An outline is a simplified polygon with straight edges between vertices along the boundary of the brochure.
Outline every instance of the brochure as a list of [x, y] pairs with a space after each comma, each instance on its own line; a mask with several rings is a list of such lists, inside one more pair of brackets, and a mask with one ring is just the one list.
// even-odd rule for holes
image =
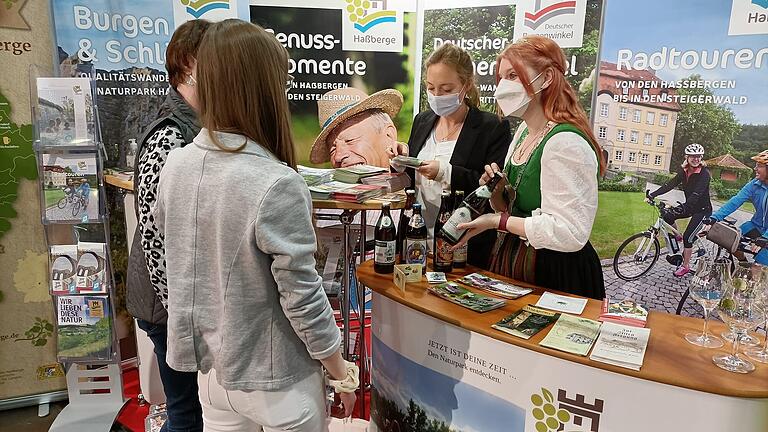
[[521, 297], [532, 292], [532, 289], [520, 287], [512, 284], [477, 273], [472, 273], [458, 280], [458, 282], [486, 291], [493, 294], [507, 298], [514, 299]]
[[90, 145], [95, 143], [95, 125], [93, 101], [90, 79], [86, 78], [37, 78], [37, 89], [39, 118], [38, 122], [40, 142], [42, 146], [73, 145]]
[[626, 299], [619, 301], [615, 301], [605, 298], [602, 305], [602, 310], [598, 320], [605, 322], [612, 322], [637, 327], [645, 327], [647, 323], [648, 309], [644, 306], [631, 299]]
[[524, 339], [528, 339], [559, 318], [560, 313], [553, 312], [530, 305], [526, 305], [521, 309], [506, 317], [491, 326], [496, 329]]
[[102, 293], [107, 293], [106, 272], [106, 244], [102, 243], [94, 243], [80, 242], [77, 246], [78, 257], [76, 270], [77, 278], [77, 292], [81, 294]]
[[342, 168], [336, 168], [333, 175], [333, 180], [348, 183], [359, 183], [361, 178], [372, 176], [389, 171], [385, 168], [384, 168], [361, 164]]
[[52, 295], [76, 294], [76, 272], [78, 253], [77, 245], [52, 245], [50, 248], [50, 258], [51, 262], [50, 271], [50, 290]]
[[43, 193], [46, 221], [53, 223], [84, 223], [99, 220], [99, 182], [97, 172], [97, 166], [96, 153], [74, 154], [42, 153]]
[[58, 355], [59, 359], [90, 359], [107, 360], [111, 359], [111, 345], [112, 341], [111, 322], [108, 296], [60, 296], [56, 298], [57, 308], [57, 331]]
[[442, 284], [428, 287], [429, 292], [449, 301], [464, 307], [481, 313], [496, 309], [505, 305], [507, 301], [474, 293], [462, 287], [455, 283], [450, 282]]
[[447, 278], [444, 272], [426, 272], [426, 276], [428, 283], [432, 284], [433, 283], [443, 283], [447, 282]]
[[639, 371], [642, 366], [650, 334], [650, 329], [623, 325], [610, 322], [605, 322], [600, 329], [600, 334], [590, 356], [591, 360], [610, 364], [630, 369]]
[[583, 311], [588, 301], [586, 298], [579, 298], [560, 295], [549, 292], [544, 292], [536, 304], [539, 307], [560, 312], [569, 313], [576, 315], [580, 315]]
[[421, 160], [415, 157], [399, 155], [393, 158], [392, 161], [393, 163], [401, 165], [408, 167], [415, 168], [421, 166], [422, 162]]
[[600, 327], [600, 322], [588, 319], [565, 314], [561, 314], [551, 330], [539, 344], [543, 346], [583, 356], [586, 356], [598, 335]]

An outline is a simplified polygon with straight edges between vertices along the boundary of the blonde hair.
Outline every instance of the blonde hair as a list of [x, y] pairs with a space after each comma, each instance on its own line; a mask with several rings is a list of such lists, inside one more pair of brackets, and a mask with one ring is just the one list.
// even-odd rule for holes
[[446, 43], [442, 45], [429, 56], [425, 64], [425, 71], [431, 66], [439, 63], [447, 65], [455, 70], [463, 84], [467, 87], [467, 91], [465, 99], [468, 105], [478, 108], [480, 103], [479, 92], [476, 86], [472, 58], [464, 49], [450, 43]]
[[296, 169], [296, 160], [290, 125], [290, 113], [285, 91], [288, 74], [288, 53], [274, 36], [255, 24], [235, 19], [227, 20], [211, 24], [204, 37], [198, 52], [197, 75], [197, 88], [202, 126], [208, 129], [210, 137], [215, 144], [224, 151], [235, 152], [242, 150], [246, 143], [236, 148], [224, 146], [212, 132], [217, 131], [241, 134], [263, 146], [292, 168]]

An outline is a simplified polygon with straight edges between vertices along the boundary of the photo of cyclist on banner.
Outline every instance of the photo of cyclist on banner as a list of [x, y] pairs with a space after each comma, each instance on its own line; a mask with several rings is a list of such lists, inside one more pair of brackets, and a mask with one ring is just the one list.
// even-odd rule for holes
[[[753, 216], [750, 220], [743, 223], [739, 227], [743, 236], [755, 239], [761, 237], [768, 238], [768, 149], [750, 158], [756, 162], [754, 169], [755, 175], [753, 179], [745, 184], [738, 193], [723, 205], [704, 222], [708, 225], [722, 221], [745, 203], [750, 202], [754, 205], [755, 211]], [[755, 262], [764, 265], [768, 265], [768, 249], [755, 246], [753, 252], [755, 252]], [[743, 252], [738, 251], [733, 254], [742, 262], [746, 259]]]
[[684, 246], [681, 257], [678, 253], [666, 256], [668, 262], [678, 267], [673, 274], [677, 277], [683, 277], [691, 271], [690, 265], [693, 243], [704, 225], [704, 221], [712, 212], [709, 189], [711, 177], [710, 172], [702, 161], [704, 153], [704, 149], [702, 145], [694, 143], [685, 147], [685, 159], [682, 165], [677, 170], [677, 175], [653, 192], [647, 191], [646, 202], [652, 202], [655, 197], [668, 192], [680, 184], [685, 196], [685, 202], [667, 210], [663, 216], [665, 221], [677, 229], [676, 223], [678, 219], [691, 218], [681, 238], [677, 238], [678, 243], [682, 239]]

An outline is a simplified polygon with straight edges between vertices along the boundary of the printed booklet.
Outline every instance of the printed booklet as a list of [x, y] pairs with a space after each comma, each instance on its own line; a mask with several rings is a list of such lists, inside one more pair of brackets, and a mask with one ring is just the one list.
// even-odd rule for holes
[[91, 145], [96, 142], [95, 131], [95, 121], [91, 83], [88, 78], [37, 78], [38, 111], [39, 115], [38, 123], [40, 142], [42, 146], [66, 146]]
[[111, 315], [107, 296], [60, 296], [56, 297], [58, 356], [59, 360], [68, 359], [83, 359], [110, 360], [112, 351]]
[[540, 343], [540, 345], [558, 350], [575, 354], [582, 356], [586, 356], [596, 339], [599, 333], [601, 323], [597, 321], [565, 314], [561, 314], [553, 327]]
[[626, 299], [619, 301], [615, 301], [605, 298], [603, 301], [601, 314], [598, 319], [604, 322], [612, 322], [637, 327], [645, 327], [647, 323], [648, 309], [634, 300], [630, 299]]
[[50, 269], [50, 291], [52, 295], [57, 295], [76, 294], [76, 272], [78, 253], [77, 245], [52, 245], [50, 248], [50, 258], [51, 262]]
[[46, 220], [51, 223], [85, 223], [99, 220], [99, 182], [98, 178], [96, 153], [74, 154], [42, 153], [43, 194]]
[[81, 294], [102, 293], [107, 293], [106, 264], [106, 243], [94, 243], [80, 242], [77, 247], [78, 255], [77, 268], [76, 272], [77, 276], [77, 292]]
[[429, 286], [429, 292], [451, 302], [480, 313], [485, 312], [499, 308], [505, 305], [507, 301], [474, 293], [462, 287], [455, 283], [449, 282], [439, 285]]
[[650, 335], [650, 329], [622, 325], [610, 322], [606, 322], [601, 327], [599, 336], [590, 356], [591, 361], [592, 360], [639, 371], [642, 365]]
[[516, 299], [532, 292], [532, 289], [520, 287], [512, 284], [477, 273], [472, 273], [461, 278], [457, 281], [463, 284], [486, 291], [492, 294], [511, 299]]
[[524, 339], [528, 339], [559, 318], [560, 313], [553, 312], [530, 305], [526, 305], [521, 309], [506, 317], [491, 326], [496, 329]]

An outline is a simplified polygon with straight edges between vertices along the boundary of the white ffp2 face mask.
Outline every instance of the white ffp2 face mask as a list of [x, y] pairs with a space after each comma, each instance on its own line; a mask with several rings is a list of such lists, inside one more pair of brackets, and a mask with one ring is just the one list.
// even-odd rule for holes
[[[532, 98], [527, 92], [519, 79], [515, 80], [502, 79], [497, 86], [494, 96], [502, 111], [505, 116], [511, 116], [521, 118], [526, 111], [529, 104]], [[537, 80], [542, 75], [543, 71], [531, 80], [531, 84]], [[541, 88], [533, 94], [541, 92], [544, 88]]]
[[428, 101], [431, 109], [439, 116], [446, 116], [452, 114], [458, 110], [461, 105], [460, 93], [451, 94], [436, 96], [431, 93], [432, 92], [427, 91]]

